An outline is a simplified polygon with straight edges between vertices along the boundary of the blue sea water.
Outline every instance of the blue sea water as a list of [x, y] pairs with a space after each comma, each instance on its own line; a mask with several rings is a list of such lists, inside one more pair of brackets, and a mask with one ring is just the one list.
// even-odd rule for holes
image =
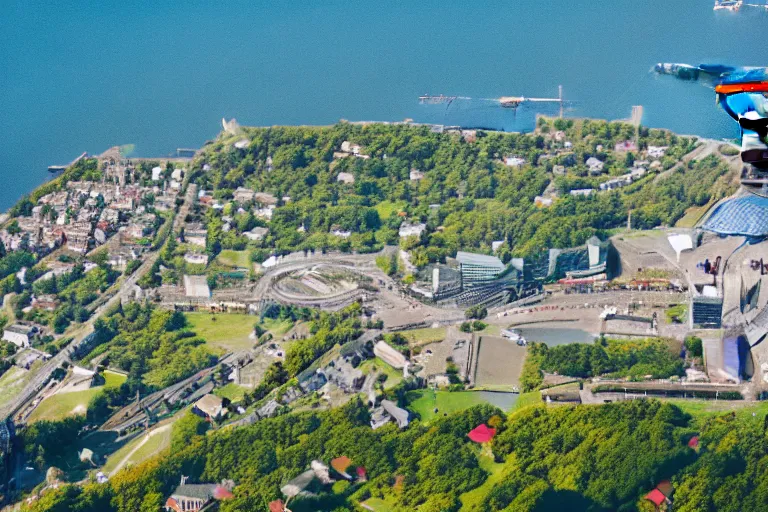
[[[120, 0], [55, 2], [35, 0], [1, 0], [0, 5], [0, 184], [0, 208], [4, 208], [47, 178], [46, 166], [65, 163], [84, 151], [98, 153], [113, 145], [134, 143], [137, 156], [165, 156], [179, 147], [198, 147], [220, 130], [221, 117], [235, 117], [243, 124], [328, 124], [340, 120], [403, 120], [492, 127], [509, 130], [531, 130], [536, 111], [524, 108], [514, 113], [481, 101], [456, 102], [448, 107], [419, 105], [416, 96], [430, 92], [489, 99], [505, 95], [555, 96], [560, 83], [572, 105], [567, 115], [615, 119], [628, 117], [633, 104], [645, 105], [644, 125], [715, 137], [734, 137], [736, 133], [726, 116], [715, 108], [712, 92], [697, 86], [654, 77], [648, 72], [656, 62], [724, 62], [743, 65], [768, 64], [768, 11], [743, 6], [741, 13], [713, 12], [711, 0], [615, 0], [598, 2], [561, 0], [374, 2], [326, 0], [319, 2]], [[542, 106], [541, 113], [556, 113], [557, 108]]]

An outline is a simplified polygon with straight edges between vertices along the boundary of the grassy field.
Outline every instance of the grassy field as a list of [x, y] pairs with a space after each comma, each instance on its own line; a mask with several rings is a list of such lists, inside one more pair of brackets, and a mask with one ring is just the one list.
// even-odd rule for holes
[[696, 206], [688, 208], [683, 216], [676, 222], [675, 227], [688, 228], [693, 228], [707, 211], [712, 207], [715, 201], [711, 201], [705, 205], [698, 207]]
[[395, 510], [394, 501], [389, 495], [386, 500], [378, 498], [371, 498], [364, 502], [365, 506], [366, 505], [376, 512], [392, 512]]
[[231, 383], [219, 388], [214, 391], [214, 394], [220, 397], [229, 399], [231, 402], [236, 403], [242, 400], [247, 390], [248, 389], [235, 383]]
[[272, 333], [274, 337], [282, 336], [290, 330], [294, 325], [294, 324], [291, 320], [287, 319], [282, 320], [278, 319], [264, 318], [260, 325], [264, 328]]
[[[429, 422], [437, 415], [450, 414], [454, 412], [463, 410], [473, 406], [484, 402], [480, 394], [476, 392], [468, 391], [451, 392], [447, 391], [419, 390], [407, 392], [408, 399], [410, 403], [408, 409], [415, 413], [419, 414], [423, 422]], [[433, 411], [436, 407], [438, 410], [437, 414]]]
[[[227, 351], [245, 350], [251, 348], [256, 340], [249, 337], [258, 321], [258, 316], [229, 313], [219, 313], [215, 314], [200, 312], [185, 313], [190, 328], [198, 335], [205, 339], [208, 345]], [[261, 325], [267, 330], [272, 333], [275, 338], [282, 336], [292, 328], [294, 324], [291, 320], [276, 320], [265, 318]]]
[[42, 420], [58, 420], [70, 415], [85, 414], [90, 400], [104, 389], [111, 387], [118, 387], [127, 379], [123, 374], [107, 371], [103, 374], [106, 382], [103, 386], [97, 386], [86, 390], [55, 394], [43, 400], [30, 416], [29, 423]]
[[521, 393], [518, 400], [515, 404], [513, 411], [518, 410], [533, 405], [541, 404], [542, 403], [540, 391], [530, 391], [532, 392]]
[[40, 364], [37, 361], [30, 371], [13, 366], [0, 377], [0, 406], [4, 405], [12, 400], [24, 387], [29, 381], [35, 373], [35, 368]]
[[762, 427], [764, 419], [768, 413], [768, 402], [751, 402], [711, 400], [669, 399], [664, 399], [679, 407], [683, 411], [692, 416], [694, 423], [701, 424], [708, 419], [712, 417], [732, 412], [741, 420], [755, 421], [755, 425]]
[[496, 483], [502, 480], [503, 474], [504, 463], [496, 463], [491, 455], [482, 451], [478, 456], [479, 466], [490, 475], [485, 482], [480, 486], [461, 495], [460, 498], [463, 506], [480, 503], [490, 491]]
[[222, 250], [217, 257], [217, 261], [223, 265], [232, 267], [249, 269], [252, 267], [250, 257], [249, 251]]
[[255, 341], [249, 337], [258, 318], [251, 315], [223, 313], [214, 314], [201, 312], [193, 312], [185, 314], [191, 329], [198, 335], [205, 339], [208, 345], [225, 351], [244, 350], [251, 348]]
[[386, 374], [388, 378], [384, 383], [384, 388], [389, 389], [395, 386], [403, 380], [402, 371], [396, 369], [377, 357], [376, 358], [367, 360], [360, 365], [359, 368], [364, 374], [368, 374], [374, 366], [381, 373]]
[[398, 334], [400, 334], [407, 338], [412, 346], [424, 345], [435, 342], [442, 341], [446, 335], [446, 328], [442, 327], [436, 328], [426, 328], [403, 331], [399, 331]]
[[102, 469], [106, 474], [110, 474], [119, 466], [123, 467], [129, 464], [134, 465], [142, 462], [170, 447], [172, 427], [172, 424], [167, 424], [154, 428], [157, 432], [147, 437], [147, 434], [141, 434], [112, 454], [107, 460]]
[[480, 334], [488, 336], [500, 336], [501, 334], [502, 327], [498, 325], [492, 324], [487, 324], [486, 328], [481, 331], [476, 331]]
[[380, 218], [384, 220], [397, 213], [405, 207], [406, 203], [401, 201], [397, 202], [387, 201], [382, 201], [375, 206]]

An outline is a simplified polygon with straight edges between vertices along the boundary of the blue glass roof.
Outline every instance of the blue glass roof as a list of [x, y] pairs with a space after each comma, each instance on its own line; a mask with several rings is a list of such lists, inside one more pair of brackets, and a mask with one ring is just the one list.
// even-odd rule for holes
[[703, 225], [703, 229], [724, 235], [745, 236], [759, 238], [768, 237], [768, 198], [754, 195], [750, 195], [732, 199], [720, 204]]

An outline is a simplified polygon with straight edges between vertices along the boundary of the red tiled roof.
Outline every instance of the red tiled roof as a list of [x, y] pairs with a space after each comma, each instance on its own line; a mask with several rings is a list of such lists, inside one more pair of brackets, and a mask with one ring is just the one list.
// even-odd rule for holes
[[367, 474], [365, 468], [361, 466], [358, 466], [356, 469], [356, 473], [358, 477], [358, 478], [363, 479], [367, 478]]
[[235, 495], [230, 491], [221, 485], [217, 485], [213, 492], [213, 497], [217, 500], [225, 500], [232, 499]]
[[177, 512], [181, 512], [181, 508], [178, 503], [174, 498], [170, 497], [169, 497], [166, 502], [165, 507], [173, 510]]
[[478, 443], [482, 443], [489, 442], [494, 437], [496, 433], [496, 429], [487, 427], [485, 424], [481, 424], [471, 431], [470, 431], [468, 435], [471, 440]]
[[689, 440], [688, 445], [690, 448], [694, 448], [698, 447], [699, 443], [699, 438], [698, 436], [694, 436]]
[[345, 473], [346, 471], [352, 463], [351, 459], [345, 456], [342, 456], [331, 460], [330, 466], [336, 471], [341, 474]]
[[646, 495], [645, 498], [653, 503], [658, 507], [665, 502], [666, 498], [662, 492], [657, 489], [654, 489]]
[[673, 486], [669, 480], [663, 480], [659, 482], [656, 488], [661, 492], [667, 497], [671, 497], [673, 490]]
[[284, 512], [284, 505], [282, 500], [278, 499], [269, 503], [269, 511], [272, 512]]

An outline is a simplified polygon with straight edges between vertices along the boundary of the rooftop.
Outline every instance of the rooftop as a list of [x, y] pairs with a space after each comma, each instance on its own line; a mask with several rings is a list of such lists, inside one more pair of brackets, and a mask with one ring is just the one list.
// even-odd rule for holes
[[462, 265], [474, 265], [499, 268], [497, 269], [502, 270], [506, 267], [505, 266], [500, 259], [494, 256], [458, 251], [455, 259]]
[[753, 195], [749, 195], [728, 200], [719, 205], [703, 225], [703, 229], [724, 235], [743, 236], [762, 238], [768, 236], [768, 198]]

